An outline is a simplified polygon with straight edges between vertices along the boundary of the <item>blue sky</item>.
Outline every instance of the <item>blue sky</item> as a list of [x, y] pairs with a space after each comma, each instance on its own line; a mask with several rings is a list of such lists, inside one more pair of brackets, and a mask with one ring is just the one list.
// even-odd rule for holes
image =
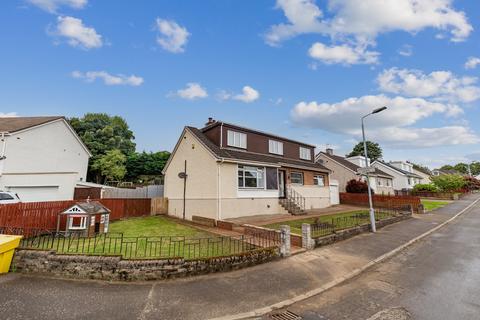
[[124, 117], [136, 134], [138, 150], [171, 150], [184, 125], [202, 126], [208, 116], [315, 144], [322, 148], [329, 143], [340, 155], [348, 152], [359, 138], [359, 116], [385, 103], [390, 109], [367, 120], [367, 136], [382, 144], [386, 160], [407, 159], [434, 167], [446, 163], [480, 159], [479, 103], [480, 99], [480, 38], [479, 34], [480, 2], [465, 0], [391, 0], [355, 0], [173, 1], [18, 0], [0, 3], [2, 49], [0, 53], [0, 114], [25, 116], [50, 115], [80, 116], [87, 112], [104, 112]]

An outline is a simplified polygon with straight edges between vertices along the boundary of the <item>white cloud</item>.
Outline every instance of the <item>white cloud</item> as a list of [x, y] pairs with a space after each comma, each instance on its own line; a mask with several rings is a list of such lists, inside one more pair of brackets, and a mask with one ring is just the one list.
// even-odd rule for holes
[[81, 19], [76, 18], [68, 16], [62, 17], [57, 17], [57, 25], [54, 34], [55, 35], [67, 38], [70, 45], [74, 47], [80, 47], [84, 49], [98, 48], [103, 45], [102, 36], [98, 34], [94, 28], [85, 26]]
[[52, 13], [56, 13], [59, 7], [64, 6], [69, 7], [75, 9], [80, 9], [84, 8], [87, 4], [89, 0], [26, 0], [30, 3], [40, 8], [45, 11]]
[[156, 21], [156, 30], [160, 33], [157, 37], [157, 43], [164, 49], [173, 53], [180, 53], [185, 51], [185, 47], [187, 43], [188, 39], [190, 35], [186, 28], [179, 25], [173, 20], [168, 20], [157, 18]]
[[0, 117], [16, 117], [18, 116], [16, 112], [10, 112], [6, 113], [0, 112]]
[[480, 98], [480, 87], [476, 85], [478, 79], [473, 77], [458, 77], [448, 71], [436, 71], [426, 75], [422, 71], [405, 69], [392, 68], [383, 71], [378, 77], [377, 80], [381, 90], [387, 92], [406, 95], [412, 97], [430, 97], [440, 101], [452, 101], [471, 102]]
[[479, 64], [480, 66], [480, 58], [478, 57], [469, 57], [467, 61], [464, 66], [466, 70], [467, 69], [475, 69]]
[[356, 64], [374, 64], [378, 62], [379, 53], [372, 51], [366, 51], [364, 47], [360, 47], [353, 48], [348, 45], [328, 46], [323, 44], [319, 42], [315, 42], [309, 50], [309, 55], [313, 58], [321, 61], [327, 64], [333, 64], [338, 63], [347, 65]]
[[241, 101], [246, 103], [250, 103], [260, 98], [260, 94], [258, 91], [251, 87], [247, 85], [242, 88], [242, 93], [238, 94], [233, 93], [225, 90], [220, 90], [216, 95], [217, 100], [221, 101], [232, 100], [236, 100]]
[[[322, 55], [344, 56], [343, 60], [335, 58], [326, 61], [345, 64], [345, 60], [364, 61], [363, 63], [375, 63], [379, 57], [377, 52], [366, 50], [371, 46], [375, 46], [378, 35], [389, 32], [400, 31], [416, 33], [428, 28], [450, 33], [450, 40], [456, 42], [465, 40], [473, 30], [466, 17], [464, 12], [455, 10], [452, 5], [453, 0], [389, 0], [327, 0], [324, 12], [318, 7], [315, 0], [276, 0], [276, 8], [282, 10], [288, 22], [271, 26], [264, 36], [266, 43], [273, 46], [279, 46], [281, 42], [302, 34], [314, 33], [329, 37], [333, 43], [329, 48], [322, 44], [317, 45]], [[408, 54], [410, 51], [401, 51]], [[316, 67], [315, 63], [312, 67]]]
[[208, 94], [206, 90], [198, 83], [188, 83], [186, 87], [186, 88], [178, 90], [176, 94], [178, 96], [184, 99], [190, 100], [194, 100], [208, 97]]
[[398, 50], [398, 54], [402, 55], [403, 56], [408, 57], [412, 56], [413, 52], [413, 49], [411, 45], [404, 45]]
[[366, 96], [356, 98], [350, 98], [334, 104], [311, 102], [300, 102], [293, 109], [291, 115], [295, 124], [302, 126], [322, 129], [330, 132], [349, 135], [357, 138], [361, 137], [360, 117], [381, 106], [388, 106], [387, 110], [366, 120], [368, 138], [390, 145], [406, 147], [414, 147], [440, 145], [463, 144], [475, 143], [479, 141], [478, 137], [466, 127], [458, 126], [451, 126], [436, 128], [420, 128], [414, 127], [418, 122], [436, 114], [449, 115], [462, 112], [458, 106], [436, 102], [431, 102], [421, 98], [388, 97], [384, 95]]
[[139, 86], [144, 83], [144, 78], [133, 75], [128, 76], [120, 74], [116, 75], [109, 74], [105, 71], [90, 71], [83, 73], [79, 71], [72, 72], [72, 77], [80, 79], [83, 79], [88, 82], [93, 82], [98, 79], [103, 80], [104, 84], [109, 85], [120, 85]]
[[410, 0], [396, 1], [374, 0], [328, 0], [327, 6], [328, 16], [317, 6], [314, 0], [277, 0], [276, 7], [283, 10], [288, 22], [272, 26], [265, 36], [267, 43], [276, 45], [285, 40], [300, 34], [309, 33], [318, 33], [336, 38], [352, 36], [358, 40], [365, 41], [374, 41], [378, 34], [393, 31], [403, 31], [414, 33], [429, 28], [451, 32], [451, 41], [461, 41], [468, 37], [473, 28], [468, 22], [464, 12], [455, 10], [452, 6], [453, 0]]
[[322, 33], [325, 31], [325, 27], [319, 19], [323, 17], [323, 13], [316, 5], [314, 0], [277, 0], [276, 8], [283, 10], [284, 13], [289, 23], [285, 24], [273, 25], [264, 37], [267, 43], [274, 46], [279, 44], [282, 41], [303, 33]]
[[369, 132], [369, 138], [375, 141], [387, 141], [390, 147], [409, 148], [421, 148], [451, 145], [475, 144], [480, 142], [480, 138], [468, 128], [461, 126], [445, 126], [447, 127], [431, 128], [402, 128], [394, 127], [381, 129], [377, 131], [373, 131]]
[[233, 95], [233, 99], [241, 101], [246, 103], [250, 103], [258, 99], [260, 96], [259, 92], [253, 88], [249, 86], [244, 86], [241, 94], [238, 94], [234, 96]]

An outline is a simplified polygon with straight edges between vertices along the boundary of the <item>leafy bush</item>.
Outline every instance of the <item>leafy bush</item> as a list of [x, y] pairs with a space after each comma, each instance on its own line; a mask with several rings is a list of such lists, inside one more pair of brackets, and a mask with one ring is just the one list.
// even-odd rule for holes
[[[347, 182], [346, 189], [347, 193], [368, 193], [368, 184], [365, 182], [361, 180], [357, 180], [353, 179]], [[374, 193], [372, 189], [372, 194]]]
[[434, 185], [441, 191], [448, 192], [452, 192], [457, 191], [465, 187], [466, 183], [466, 182], [463, 176], [459, 175], [451, 174], [453, 175], [445, 175], [435, 176], [431, 178]]
[[476, 190], [480, 190], [480, 180], [477, 179], [473, 177], [464, 177], [465, 183], [465, 184], [464, 188], [471, 191]]
[[428, 184], [418, 184], [413, 187], [413, 192], [437, 192], [438, 190], [438, 188], [432, 183]]

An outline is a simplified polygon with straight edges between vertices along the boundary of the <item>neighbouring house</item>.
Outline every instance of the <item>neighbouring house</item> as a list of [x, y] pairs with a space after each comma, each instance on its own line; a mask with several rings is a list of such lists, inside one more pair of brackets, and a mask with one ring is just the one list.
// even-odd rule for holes
[[436, 169], [432, 170], [432, 176], [449, 175], [458, 175], [462, 174], [453, 169]]
[[418, 175], [413, 172], [413, 165], [406, 161], [392, 161], [388, 163], [380, 160], [377, 160], [372, 163], [372, 166], [381, 170], [393, 176], [393, 186], [394, 190], [408, 190], [412, 189], [415, 185], [421, 182], [422, 177]]
[[297, 214], [309, 209], [329, 207], [332, 203], [338, 203], [338, 188], [329, 186], [329, 170], [314, 161], [314, 146], [304, 143], [236, 125], [210, 119], [204, 128], [185, 127], [163, 171], [165, 178], [164, 195], [169, 201], [168, 214], [182, 218], [191, 219], [194, 215], [218, 220], [245, 216], [286, 213]]
[[[339, 185], [339, 192], [346, 192], [346, 186], [348, 182], [353, 179], [361, 179], [366, 181], [366, 176], [359, 173], [359, 169], [366, 166], [364, 157], [358, 156], [346, 158], [338, 155], [335, 155], [333, 149], [327, 148], [325, 152], [318, 153], [315, 160], [330, 170], [330, 178], [338, 181]], [[374, 172], [369, 173], [370, 183], [372, 190], [377, 194], [383, 194], [387, 195], [394, 194], [393, 183], [393, 176], [377, 168], [374, 168]]]
[[412, 172], [421, 177], [420, 182], [422, 184], [430, 184], [432, 182], [431, 177], [431, 175], [426, 173], [426, 172], [421, 171], [414, 168], [413, 168]]
[[0, 190], [12, 191], [18, 194], [21, 200], [25, 202], [40, 201], [69, 200], [73, 199], [75, 187], [77, 182], [86, 180], [89, 159], [91, 155], [87, 148], [63, 116], [53, 117], [0, 117]]

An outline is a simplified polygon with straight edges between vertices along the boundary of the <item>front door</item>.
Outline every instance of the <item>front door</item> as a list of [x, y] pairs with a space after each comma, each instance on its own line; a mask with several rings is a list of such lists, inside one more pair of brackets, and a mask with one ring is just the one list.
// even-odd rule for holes
[[285, 171], [281, 170], [279, 170], [278, 173], [278, 179], [279, 193], [279, 197], [281, 198], [285, 198]]

